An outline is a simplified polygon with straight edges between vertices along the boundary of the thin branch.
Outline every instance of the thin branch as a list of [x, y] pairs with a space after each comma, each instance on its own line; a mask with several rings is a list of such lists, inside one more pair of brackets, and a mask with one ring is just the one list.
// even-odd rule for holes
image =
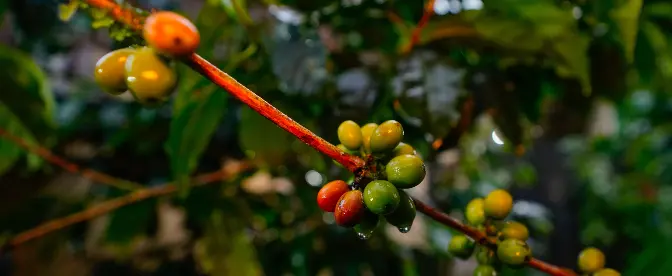
[[[198, 55], [193, 54], [183, 61], [193, 69], [201, 74], [265, 117], [292, 134], [302, 141], [338, 162], [346, 168], [359, 176], [363, 170], [365, 163], [361, 158], [347, 154], [293, 120], [276, 108], [271, 105], [239, 82]], [[419, 200], [415, 200], [416, 208], [421, 212], [435, 220], [450, 227], [454, 228], [479, 241], [483, 241], [482, 237], [484, 234], [464, 224], [440, 211], [428, 206]], [[138, 23], [143, 20], [134, 16], [132, 12], [125, 12], [123, 8], [108, 0], [86, 0], [91, 6], [110, 10], [113, 17], [139, 32], [141, 28]], [[529, 265], [552, 275], [565, 276], [577, 275], [567, 270], [534, 259]], [[489, 246], [497, 246], [491, 242], [487, 242]], [[424, 25], [430, 19], [426, 17]]]
[[431, 18], [434, 14], [434, 8], [435, 0], [429, 0], [426, 5], [422, 16], [420, 20], [412, 32], [411, 37], [409, 43], [403, 53], [410, 53], [414, 46], [420, 42], [420, 35], [423, 29], [427, 24]]
[[[156, 197], [165, 196], [177, 192], [176, 186], [172, 183], [167, 183], [157, 187], [139, 190], [118, 198], [113, 199], [99, 203], [80, 212], [76, 213], [44, 223], [36, 227], [18, 234], [9, 240], [3, 247], [3, 251], [10, 249], [30, 241], [75, 224], [93, 219], [111, 212], [122, 207], [151, 198]], [[192, 186], [201, 186], [232, 178], [251, 167], [246, 163], [241, 163], [230, 169], [224, 169], [214, 172], [205, 174], [195, 177], [192, 181]]]
[[0, 128], [0, 138], [3, 138], [14, 143], [28, 152], [37, 155], [50, 163], [60, 167], [69, 172], [79, 174], [94, 181], [114, 187], [119, 189], [132, 191], [144, 188], [140, 184], [121, 179], [90, 169], [81, 167], [54, 154], [49, 150], [40, 146], [26, 141], [20, 137], [13, 134], [4, 129]]

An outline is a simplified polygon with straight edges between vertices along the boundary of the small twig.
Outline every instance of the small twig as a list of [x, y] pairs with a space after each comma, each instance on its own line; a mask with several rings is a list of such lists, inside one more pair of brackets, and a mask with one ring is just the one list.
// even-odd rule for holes
[[[78, 223], [90, 220], [108, 213], [125, 206], [151, 198], [168, 195], [177, 192], [176, 186], [172, 183], [167, 183], [157, 187], [139, 190], [124, 196], [99, 203], [82, 211], [60, 218], [49, 221], [38, 226], [18, 234], [9, 240], [3, 247], [3, 251], [10, 249], [53, 232]], [[192, 181], [192, 186], [201, 186], [232, 178], [251, 167], [246, 163], [242, 163], [234, 169], [228, 170], [222, 170], [197, 176]]]
[[60, 167], [69, 172], [79, 174], [94, 181], [111, 186], [119, 189], [132, 191], [144, 188], [140, 184], [121, 179], [90, 169], [81, 167], [54, 154], [49, 150], [41, 146], [29, 143], [20, 137], [13, 134], [4, 129], [0, 128], [0, 137], [5, 139], [14, 143], [28, 152], [39, 156], [50, 163]]
[[420, 42], [420, 35], [423, 29], [428, 23], [430, 19], [434, 13], [434, 8], [435, 0], [428, 0], [426, 5], [422, 16], [420, 20], [412, 32], [410, 40], [408, 44], [404, 50], [404, 53], [410, 53], [414, 46]]

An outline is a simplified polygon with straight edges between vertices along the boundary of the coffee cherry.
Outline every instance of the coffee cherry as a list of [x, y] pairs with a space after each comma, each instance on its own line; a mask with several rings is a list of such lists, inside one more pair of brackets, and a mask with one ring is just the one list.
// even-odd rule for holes
[[398, 206], [400, 201], [400, 196], [396, 187], [390, 182], [383, 180], [374, 180], [367, 185], [364, 190], [364, 201], [367, 208], [373, 213], [382, 215], [389, 214], [395, 210]]
[[97, 84], [106, 92], [112, 95], [119, 95], [129, 90], [126, 84], [125, 65], [126, 61], [129, 55], [135, 52], [132, 48], [123, 48], [110, 52], [102, 57], [97, 61], [94, 73], [94, 78]]
[[353, 190], [347, 192], [341, 196], [336, 206], [334, 213], [335, 220], [337, 224], [343, 227], [349, 228], [353, 227], [359, 223], [363, 214], [365, 210], [363, 201], [362, 192], [358, 190]]
[[499, 243], [497, 250], [497, 255], [500, 260], [504, 263], [515, 267], [523, 264], [527, 261], [531, 254], [531, 251], [528, 245], [524, 242], [520, 240], [514, 239], [507, 239]]
[[159, 52], [168, 55], [177, 57], [189, 55], [197, 49], [200, 43], [200, 35], [195, 25], [188, 19], [176, 13], [168, 11], [162, 11], [151, 14], [145, 21], [143, 31], [143, 35], [148, 44]]
[[146, 47], [136, 50], [133, 54], [129, 55], [125, 65], [126, 77], [126, 83], [129, 89], [138, 102], [149, 105], [155, 105], [166, 101], [173, 91], [177, 83], [175, 70], [165, 62], [150, 48]]
[[474, 250], [475, 245], [474, 241], [464, 235], [454, 235], [451, 239], [448, 247], [448, 251], [453, 255], [461, 259], [465, 259], [469, 258], [472, 254]]
[[397, 187], [403, 189], [413, 188], [419, 184], [424, 180], [426, 172], [425, 164], [419, 156], [407, 154], [395, 157], [387, 163], [385, 170], [389, 181]]
[[393, 155], [396, 156], [404, 155], [408, 154], [412, 155], [416, 155], [417, 153], [413, 147], [405, 143], [401, 142], [394, 148], [393, 153]]
[[481, 198], [475, 198], [470, 201], [467, 205], [465, 209], [465, 215], [467, 222], [475, 226], [483, 224], [486, 220], [484, 208], [484, 200]]
[[377, 124], [373, 123], [369, 123], [361, 127], [362, 139], [363, 149], [364, 153], [370, 153], [370, 143], [371, 137], [373, 133], [378, 126]]
[[319, 207], [326, 212], [334, 212], [337, 204], [342, 195], [351, 190], [346, 182], [341, 180], [335, 180], [328, 183], [322, 187], [319, 191], [317, 195], [317, 202]]
[[360, 239], [366, 239], [370, 238], [375, 231], [378, 225], [380, 220], [380, 216], [371, 212], [371, 211], [365, 209], [361, 219], [360, 223], [354, 227], [354, 229]]
[[504, 223], [504, 224], [500, 233], [500, 239], [504, 240], [505, 239], [516, 239], [520, 240], [525, 241], [529, 238], [529, 232], [526, 226], [521, 223], [514, 221], [508, 221]]
[[588, 273], [593, 273], [604, 268], [605, 262], [605, 256], [602, 251], [596, 248], [592, 247], [588, 247], [581, 251], [578, 257], [578, 266], [581, 271]]
[[621, 275], [620, 272], [610, 268], [604, 268], [591, 275], [596, 276], [619, 276]]
[[487, 195], [484, 201], [484, 208], [485, 214], [489, 217], [496, 219], [503, 219], [507, 217], [511, 210], [513, 205], [513, 200], [511, 195], [507, 191], [500, 189], [498, 189], [493, 191]]
[[385, 153], [391, 151], [400, 143], [403, 138], [404, 132], [402, 127], [400, 123], [394, 120], [389, 120], [384, 122], [377, 127], [371, 136], [370, 143], [370, 149], [372, 153], [377, 154]]
[[492, 265], [496, 263], [497, 259], [495, 256], [495, 251], [483, 246], [478, 246], [476, 250], [476, 259], [479, 264], [486, 265]]
[[408, 229], [409, 230], [412, 225], [416, 215], [416, 208], [413, 200], [408, 194], [403, 191], [399, 191], [400, 201], [398, 206], [395, 211], [390, 214], [385, 215], [387, 222], [396, 227], [404, 230]]
[[362, 143], [362, 134], [360, 126], [353, 121], [349, 120], [340, 124], [337, 131], [339, 141], [347, 148], [351, 150], [358, 150]]
[[497, 273], [494, 267], [489, 265], [483, 265], [481, 264], [476, 267], [474, 271], [474, 276], [495, 276], [498, 274]]

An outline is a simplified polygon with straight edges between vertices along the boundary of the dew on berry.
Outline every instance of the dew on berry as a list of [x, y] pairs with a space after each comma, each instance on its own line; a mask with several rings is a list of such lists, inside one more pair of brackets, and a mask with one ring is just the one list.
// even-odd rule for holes
[[377, 228], [380, 220], [380, 216], [375, 214], [368, 210], [364, 210], [360, 224], [356, 225], [354, 229], [357, 234], [357, 238], [364, 240], [369, 239], [373, 234]]
[[143, 29], [143, 35], [149, 46], [164, 54], [174, 56], [184, 56], [193, 53], [198, 47], [200, 43], [200, 35], [195, 25], [188, 19], [176, 13], [168, 11], [162, 11], [151, 14], [146, 20]]
[[397, 227], [400, 232], [405, 233], [409, 232], [410, 230], [416, 215], [416, 208], [412, 198], [408, 194], [403, 191], [399, 190], [399, 194], [400, 198], [399, 204], [394, 212], [385, 216], [387, 222], [396, 227]]
[[412, 226], [408, 225], [410, 226], [399, 227], [397, 228], [399, 232], [403, 233], [407, 233], [410, 232]]
[[388, 162], [385, 169], [388, 181], [395, 185], [397, 188], [406, 189], [412, 188], [420, 184], [424, 180], [426, 172], [425, 164], [419, 156], [407, 154], [405, 155], [397, 156]]

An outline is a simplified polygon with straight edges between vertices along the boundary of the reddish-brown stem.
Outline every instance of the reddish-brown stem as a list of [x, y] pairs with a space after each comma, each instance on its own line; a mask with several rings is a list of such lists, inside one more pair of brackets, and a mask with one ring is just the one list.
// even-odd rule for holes
[[[163, 196], [177, 192], [176, 186], [172, 183], [167, 183], [157, 187], [139, 190], [124, 196], [99, 203], [80, 212], [76, 213], [44, 223], [36, 227], [20, 233], [12, 238], [4, 245], [4, 249], [10, 249], [27, 242], [43, 236], [47, 234], [81, 222], [87, 221], [103, 215], [125, 206], [150, 198]], [[227, 170], [225, 169], [218, 171], [201, 175], [196, 177], [192, 180], [193, 186], [201, 186], [223, 180], [229, 179], [250, 168], [247, 163], [242, 163], [231, 169]]]
[[[282, 128], [291, 133], [302, 141], [338, 162], [349, 170], [359, 175], [367, 163], [359, 157], [347, 154], [310, 131], [274, 107], [236, 80], [197, 54], [193, 54], [183, 60], [187, 65], [227, 91], [235, 97]], [[488, 240], [487, 236], [473, 228], [466, 225], [442, 212], [431, 207], [418, 200], [414, 199], [416, 207], [419, 211], [437, 221], [461, 232], [480, 242], [492, 247], [496, 246], [493, 242]], [[110, 10], [113, 17], [138, 31], [142, 28], [136, 22], [141, 22], [141, 18], [135, 18], [131, 12], [125, 12], [123, 8], [108, 0], [86, 0], [91, 6]], [[529, 265], [552, 275], [566, 276], [575, 275], [573, 272], [533, 259]], [[419, 40], [419, 33], [426, 24], [433, 13], [434, 0], [429, 0], [426, 11], [417, 27], [411, 40], [411, 49], [415, 40]]]
[[405, 50], [406, 53], [410, 52], [416, 44], [417, 45], [420, 41], [420, 35], [423, 29], [428, 23], [430, 19], [434, 13], [434, 8], [435, 0], [428, 0], [426, 5], [422, 16], [420, 20], [412, 32], [410, 40], [408, 45]]
[[29, 143], [20, 137], [13, 134], [4, 129], [0, 128], [0, 137], [12, 142], [18, 146], [29, 152], [39, 156], [49, 162], [64, 169], [65, 170], [70, 172], [79, 174], [94, 181], [121, 189], [126, 190], [132, 190], [143, 189], [142, 185], [125, 180], [119, 179], [109, 175], [96, 171], [87, 168], [83, 168], [54, 154], [49, 150], [41, 146]]

